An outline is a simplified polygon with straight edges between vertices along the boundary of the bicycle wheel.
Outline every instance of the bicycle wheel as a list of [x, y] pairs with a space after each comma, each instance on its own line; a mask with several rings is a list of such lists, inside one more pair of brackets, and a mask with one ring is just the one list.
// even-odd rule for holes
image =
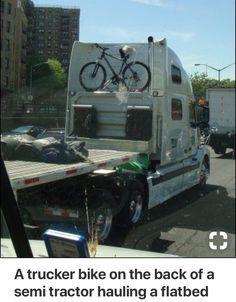
[[104, 84], [106, 79], [106, 71], [104, 67], [100, 64], [96, 62], [91, 62], [86, 64], [82, 67], [82, 68], [80, 72], [79, 78], [81, 86], [87, 91], [95, 91], [103, 87]]
[[148, 86], [150, 82], [151, 78], [151, 73], [149, 69], [144, 63], [138, 61], [134, 61], [136, 62], [129, 63], [124, 69], [122, 73], [124, 82], [127, 87], [128, 91], [141, 91], [145, 90]]

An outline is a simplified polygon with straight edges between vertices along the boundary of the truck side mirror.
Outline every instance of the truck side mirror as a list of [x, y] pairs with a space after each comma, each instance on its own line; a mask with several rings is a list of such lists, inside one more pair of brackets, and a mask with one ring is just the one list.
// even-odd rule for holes
[[205, 106], [201, 106], [195, 105], [194, 110], [195, 121], [193, 122], [191, 122], [191, 126], [196, 127], [201, 127], [203, 125], [208, 125], [209, 121], [209, 108]]
[[207, 124], [209, 123], [209, 108], [205, 106], [203, 107], [202, 108], [202, 112], [200, 120], [200, 122]]
[[209, 128], [209, 108], [204, 106], [203, 108], [202, 106], [202, 112], [199, 122], [198, 127], [199, 125], [200, 130], [206, 131], [204, 132], [207, 133]]

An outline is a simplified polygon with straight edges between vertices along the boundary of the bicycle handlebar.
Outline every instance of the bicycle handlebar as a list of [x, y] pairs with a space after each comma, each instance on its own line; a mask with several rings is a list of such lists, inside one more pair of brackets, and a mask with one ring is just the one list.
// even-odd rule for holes
[[103, 49], [103, 47], [102, 47], [97, 43], [95, 43], [95, 45], [98, 49], [99, 48]]
[[110, 48], [105, 48], [101, 46], [97, 43], [95, 43], [95, 46], [98, 48], [102, 49], [104, 51]]

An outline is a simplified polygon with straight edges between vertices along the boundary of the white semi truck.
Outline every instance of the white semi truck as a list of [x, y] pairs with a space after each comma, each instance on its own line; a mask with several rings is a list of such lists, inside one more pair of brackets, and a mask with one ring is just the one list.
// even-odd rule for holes
[[[110, 235], [113, 223], [119, 223], [130, 226], [138, 223], [145, 209], [151, 209], [183, 191], [197, 185], [204, 186], [210, 170], [210, 159], [208, 147], [200, 144], [199, 124], [206, 121], [199, 120], [201, 108], [196, 107], [190, 81], [178, 57], [167, 45], [166, 39], [154, 42], [151, 38], [148, 43], [116, 44], [99, 44], [75, 42], [72, 51], [69, 71], [65, 140], [70, 142], [75, 135], [85, 143], [89, 151], [89, 161], [75, 164], [53, 164], [40, 162], [18, 161], [5, 161], [8, 173], [26, 224], [30, 226], [31, 231], [36, 225], [43, 229], [53, 223], [81, 226], [85, 224], [88, 232], [92, 232], [96, 227], [100, 241], [106, 240]], [[104, 54], [108, 59], [108, 64], [104, 59]]]
[[209, 142], [209, 144], [214, 150], [216, 154], [225, 154], [227, 148], [232, 148], [235, 152], [235, 88], [211, 88], [207, 90], [206, 99], [209, 105], [209, 125], [212, 131]]

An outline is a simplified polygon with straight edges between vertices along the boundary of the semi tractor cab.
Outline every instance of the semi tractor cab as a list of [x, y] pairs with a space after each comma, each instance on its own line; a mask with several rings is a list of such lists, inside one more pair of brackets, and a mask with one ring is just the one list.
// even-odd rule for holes
[[103, 44], [75, 42], [72, 49], [69, 71], [66, 112], [65, 143], [75, 139], [84, 142], [89, 152], [89, 161], [76, 164], [63, 165], [17, 161], [18, 162], [5, 162], [20, 207], [23, 213], [24, 223], [31, 226], [31, 232], [37, 225], [42, 229], [52, 223], [68, 224], [76, 226], [85, 225], [90, 237], [96, 236], [101, 241], [106, 241], [111, 234], [113, 223], [129, 226], [137, 224], [140, 220], [145, 209], [150, 209], [183, 191], [196, 185], [204, 188], [210, 171], [210, 159], [208, 147], [201, 144], [199, 126], [202, 122], [206, 122], [195, 102], [190, 81], [178, 57], [167, 45], [166, 38], [155, 42], [150, 38], [148, 43], [135, 43]]
[[[197, 184], [204, 185], [207, 179], [210, 169], [210, 160], [208, 148], [200, 144], [199, 124], [209, 122], [202, 115], [201, 108], [197, 108], [194, 98], [190, 80], [175, 52], [168, 47], [166, 38], [159, 41], [146, 43], [132, 43], [127, 46], [135, 50], [128, 60], [134, 64], [138, 61], [146, 65], [150, 71], [150, 83], [143, 91], [131, 90], [124, 84], [111, 82], [109, 86], [100, 87], [94, 91], [88, 91], [85, 85], [81, 85], [81, 71], [88, 62], [97, 62], [102, 48], [113, 56], [109, 61], [112, 65], [113, 69], [118, 71], [122, 62], [114, 58], [119, 56], [119, 51], [126, 44], [103, 44], [99, 49], [95, 43], [87, 43], [75, 42], [72, 50], [69, 75], [66, 121], [66, 134], [67, 138], [72, 133], [77, 135], [84, 141], [89, 149], [109, 150], [138, 152], [139, 156], [137, 160], [116, 168], [111, 175], [117, 174], [120, 178], [129, 179], [125, 192], [126, 197], [121, 199], [118, 206], [121, 219], [131, 224], [139, 221], [142, 210], [145, 206], [149, 209], [163, 202], [173, 196]], [[112, 78], [112, 73], [106, 62], [100, 58], [99, 62], [106, 71], [107, 78]], [[90, 80], [105, 82], [92, 74]], [[145, 83], [146, 72], [138, 75]], [[103, 179], [102, 186], [106, 187], [106, 178]], [[108, 171], [104, 171], [105, 176]]]

